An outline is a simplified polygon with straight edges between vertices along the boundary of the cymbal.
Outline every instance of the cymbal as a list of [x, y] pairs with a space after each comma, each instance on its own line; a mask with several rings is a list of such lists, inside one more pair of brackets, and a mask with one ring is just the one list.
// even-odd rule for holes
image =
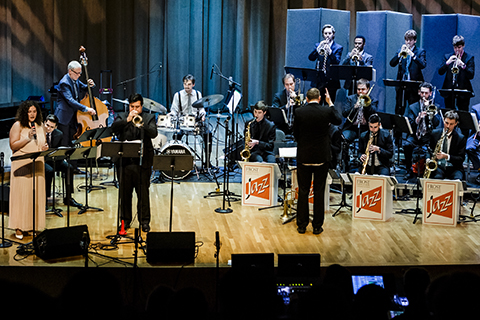
[[128, 100], [121, 100], [119, 99], [113, 98], [111, 99], [117, 102], [124, 103], [122, 104], [127, 104], [128, 105], [129, 104]]
[[226, 114], [220, 114], [216, 113], [214, 114], [210, 114], [206, 116], [209, 118], [216, 118], [220, 119], [227, 118], [230, 116]]
[[153, 112], [164, 113], [168, 112], [167, 111], [167, 109], [161, 104], [151, 99], [147, 98], [143, 98], [144, 103], [143, 106], [144, 108]]
[[206, 96], [196, 101], [192, 104], [192, 107], [197, 108], [207, 107], [212, 106], [218, 103], [223, 100], [224, 96], [220, 94], [214, 94], [216, 95], [212, 95]]

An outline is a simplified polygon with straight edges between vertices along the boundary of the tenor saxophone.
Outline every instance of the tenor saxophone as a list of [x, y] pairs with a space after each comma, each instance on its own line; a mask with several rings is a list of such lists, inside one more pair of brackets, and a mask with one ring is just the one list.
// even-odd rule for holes
[[373, 141], [374, 136], [373, 133], [370, 132], [370, 137], [367, 144], [365, 153], [366, 155], [366, 157], [363, 163], [363, 165], [361, 173], [362, 175], [365, 174], [367, 165], [369, 161], [370, 155], [369, 149]]
[[437, 160], [436, 159], [436, 155], [440, 152], [447, 134], [448, 130], [444, 130], [444, 131], [437, 143], [435, 149], [433, 153], [432, 159], [427, 159], [425, 166], [424, 178], [427, 179], [430, 177], [431, 172], [437, 170], [438, 166]]
[[252, 122], [253, 123], [256, 119], [255, 117], [254, 119], [250, 121], [247, 125], [245, 136], [245, 145], [244, 149], [240, 152], [240, 155], [243, 161], [246, 162], [249, 160], [251, 154], [250, 153], [249, 142], [250, 144], [251, 138], [250, 127]]

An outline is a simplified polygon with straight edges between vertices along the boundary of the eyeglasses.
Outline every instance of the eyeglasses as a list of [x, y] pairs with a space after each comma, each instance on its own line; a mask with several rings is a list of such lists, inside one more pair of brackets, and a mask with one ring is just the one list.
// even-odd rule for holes
[[82, 75], [82, 72], [76, 72], [75, 70], [71, 69], [72, 72], [79, 76]]

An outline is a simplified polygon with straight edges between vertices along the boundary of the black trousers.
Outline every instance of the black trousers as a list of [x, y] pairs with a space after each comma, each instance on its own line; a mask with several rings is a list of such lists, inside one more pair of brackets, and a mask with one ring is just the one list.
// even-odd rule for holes
[[[51, 196], [52, 183], [55, 173], [53, 168], [54, 164], [53, 161], [45, 161], [45, 174], [46, 190], [46, 194], [47, 198]], [[67, 198], [67, 193], [73, 194], [73, 176], [74, 176], [73, 172], [74, 168], [70, 164], [70, 179], [66, 180], [65, 189], [66, 194], [65, 198]], [[65, 160], [62, 161], [57, 161], [55, 164], [55, 171], [64, 173], [66, 177], [69, 165]]]
[[297, 167], [297, 177], [299, 190], [298, 194], [297, 217], [297, 226], [300, 228], [306, 228], [309, 223], [309, 196], [311, 183], [313, 178], [313, 185], [314, 201], [313, 210], [314, 214], [312, 224], [314, 228], [322, 227], [324, 220], [324, 204], [325, 206], [324, 195], [327, 175], [329, 167], [327, 162], [320, 166], [307, 166], [300, 163]]
[[151, 219], [149, 192], [151, 169], [150, 167], [145, 168], [133, 163], [122, 166], [120, 174], [119, 172], [119, 177], [121, 200], [121, 211], [120, 209], [121, 218], [127, 225], [131, 223], [132, 219], [132, 210], [133, 190], [137, 195], [137, 209], [138, 219], [141, 224], [149, 224]]

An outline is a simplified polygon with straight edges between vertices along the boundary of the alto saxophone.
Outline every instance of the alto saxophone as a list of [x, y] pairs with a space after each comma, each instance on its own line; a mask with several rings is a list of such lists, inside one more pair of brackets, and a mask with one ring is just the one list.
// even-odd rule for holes
[[437, 160], [436, 159], [436, 155], [440, 152], [447, 134], [448, 130], [444, 130], [443, 134], [442, 135], [438, 141], [434, 150], [432, 159], [427, 159], [425, 166], [424, 178], [427, 179], [430, 177], [431, 172], [437, 170], [438, 166]]
[[240, 153], [240, 155], [243, 161], [246, 162], [249, 160], [251, 154], [250, 153], [249, 142], [250, 144], [251, 138], [250, 127], [252, 122], [253, 123], [256, 119], [255, 117], [254, 119], [250, 121], [247, 125], [245, 136], [245, 147]]
[[374, 134], [370, 132], [370, 137], [367, 144], [365, 153], [366, 155], [366, 157], [363, 163], [363, 165], [361, 173], [362, 175], [365, 174], [367, 165], [369, 161], [370, 155], [369, 149], [372, 143], [373, 142]]

